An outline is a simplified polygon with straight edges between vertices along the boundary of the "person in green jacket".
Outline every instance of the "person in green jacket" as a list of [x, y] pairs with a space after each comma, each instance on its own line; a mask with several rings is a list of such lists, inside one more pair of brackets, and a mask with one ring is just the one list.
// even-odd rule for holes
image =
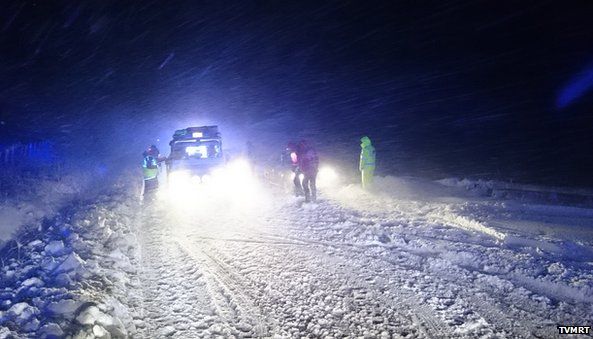
[[143, 164], [142, 164], [144, 184], [144, 195], [157, 189], [158, 189], [158, 177], [159, 171], [158, 164], [161, 160], [158, 148], [154, 145], [151, 145], [143, 154]]
[[362, 185], [363, 189], [369, 189], [373, 182], [373, 178], [375, 167], [375, 159], [376, 161], [375, 149], [371, 143], [371, 140], [367, 136], [361, 137], [361, 150], [359, 167], [360, 173], [361, 171]]

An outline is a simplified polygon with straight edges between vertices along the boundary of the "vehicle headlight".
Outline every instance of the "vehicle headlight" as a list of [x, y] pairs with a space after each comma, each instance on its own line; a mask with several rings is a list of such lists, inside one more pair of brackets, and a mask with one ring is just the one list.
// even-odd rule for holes
[[175, 171], [171, 173], [170, 173], [168, 178], [170, 186], [171, 185], [181, 185], [188, 184], [191, 180], [191, 176], [189, 172], [187, 171]]
[[337, 184], [339, 180], [339, 177], [338, 173], [331, 167], [325, 166], [321, 168], [320, 169], [318, 173], [317, 183], [319, 187], [329, 187], [333, 186]]

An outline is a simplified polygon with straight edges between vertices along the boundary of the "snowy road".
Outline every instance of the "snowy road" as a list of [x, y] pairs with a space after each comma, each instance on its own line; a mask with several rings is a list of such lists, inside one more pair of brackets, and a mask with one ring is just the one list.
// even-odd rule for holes
[[156, 202], [139, 204], [137, 195], [127, 179], [96, 198], [71, 203], [54, 217], [27, 228], [3, 249], [0, 271], [0, 338], [113, 338], [308, 337], [433, 338], [559, 338], [557, 326], [593, 324], [593, 208], [502, 200], [418, 179], [377, 178], [377, 191], [367, 194], [352, 184], [323, 189], [318, 204], [308, 204], [279, 190], [260, 183], [238, 191], [234, 182], [226, 186], [236, 195], [207, 184], [178, 195], [168, 195], [165, 188]]
[[[139, 336], [148, 338], [169, 336], [177, 338], [209, 337], [213, 335], [243, 337], [300, 337], [351, 336], [423, 338], [518, 337], [557, 337], [557, 324], [592, 324], [591, 259], [588, 249], [592, 232], [584, 232], [584, 243], [572, 243], [571, 250], [563, 250], [557, 237], [549, 240], [538, 231], [522, 228], [523, 234], [509, 231], [509, 220], [526, 219], [524, 210], [517, 214], [509, 207], [487, 202], [429, 201], [372, 197], [361, 192], [330, 192], [316, 204], [308, 205], [275, 191], [259, 192], [256, 199], [240, 202], [202, 200], [199, 207], [179, 208], [160, 203], [141, 215], [138, 230], [142, 254], [140, 271], [142, 310], [135, 318]], [[576, 218], [588, 224], [593, 218], [584, 209]], [[488, 217], [474, 220], [481, 213]]]

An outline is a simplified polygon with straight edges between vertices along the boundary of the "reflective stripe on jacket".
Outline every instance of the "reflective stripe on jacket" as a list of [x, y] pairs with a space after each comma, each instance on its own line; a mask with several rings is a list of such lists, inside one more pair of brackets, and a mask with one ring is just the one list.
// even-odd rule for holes
[[361, 149], [359, 168], [361, 170], [365, 168], [366, 168], [370, 169], [375, 167], [376, 156], [374, 147], [370, 144], [363, 147]]
[[150, 156], [146, 156], [143, 161], [143, 174], [144, 180], [148, 180], [156, 178], [158, 175], [158, 163], [156, 159], [154, 157]]

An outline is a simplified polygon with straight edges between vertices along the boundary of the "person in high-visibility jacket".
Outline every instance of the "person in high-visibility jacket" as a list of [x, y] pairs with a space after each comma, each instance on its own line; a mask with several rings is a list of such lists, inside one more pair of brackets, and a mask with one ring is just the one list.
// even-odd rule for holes
[[361, 148], [359, 168], [360, 172], [361, 172], [362, 186], [365, 189], [370, 188], [373, 182], [373, 177], [375, 168], [375, 164], [376, 158], [375, 149], [371, 143], [371, 139], [366, 136], [361, 138]]
[[159, 157], [159, 150], [155, 145], [151, 145], [143, 154], [143, 164], [142, 164], [144, 183], [144, 194], [145, 194], [158, 188], [158, 177], [159, 171], [158, 164], [161, 160]]

